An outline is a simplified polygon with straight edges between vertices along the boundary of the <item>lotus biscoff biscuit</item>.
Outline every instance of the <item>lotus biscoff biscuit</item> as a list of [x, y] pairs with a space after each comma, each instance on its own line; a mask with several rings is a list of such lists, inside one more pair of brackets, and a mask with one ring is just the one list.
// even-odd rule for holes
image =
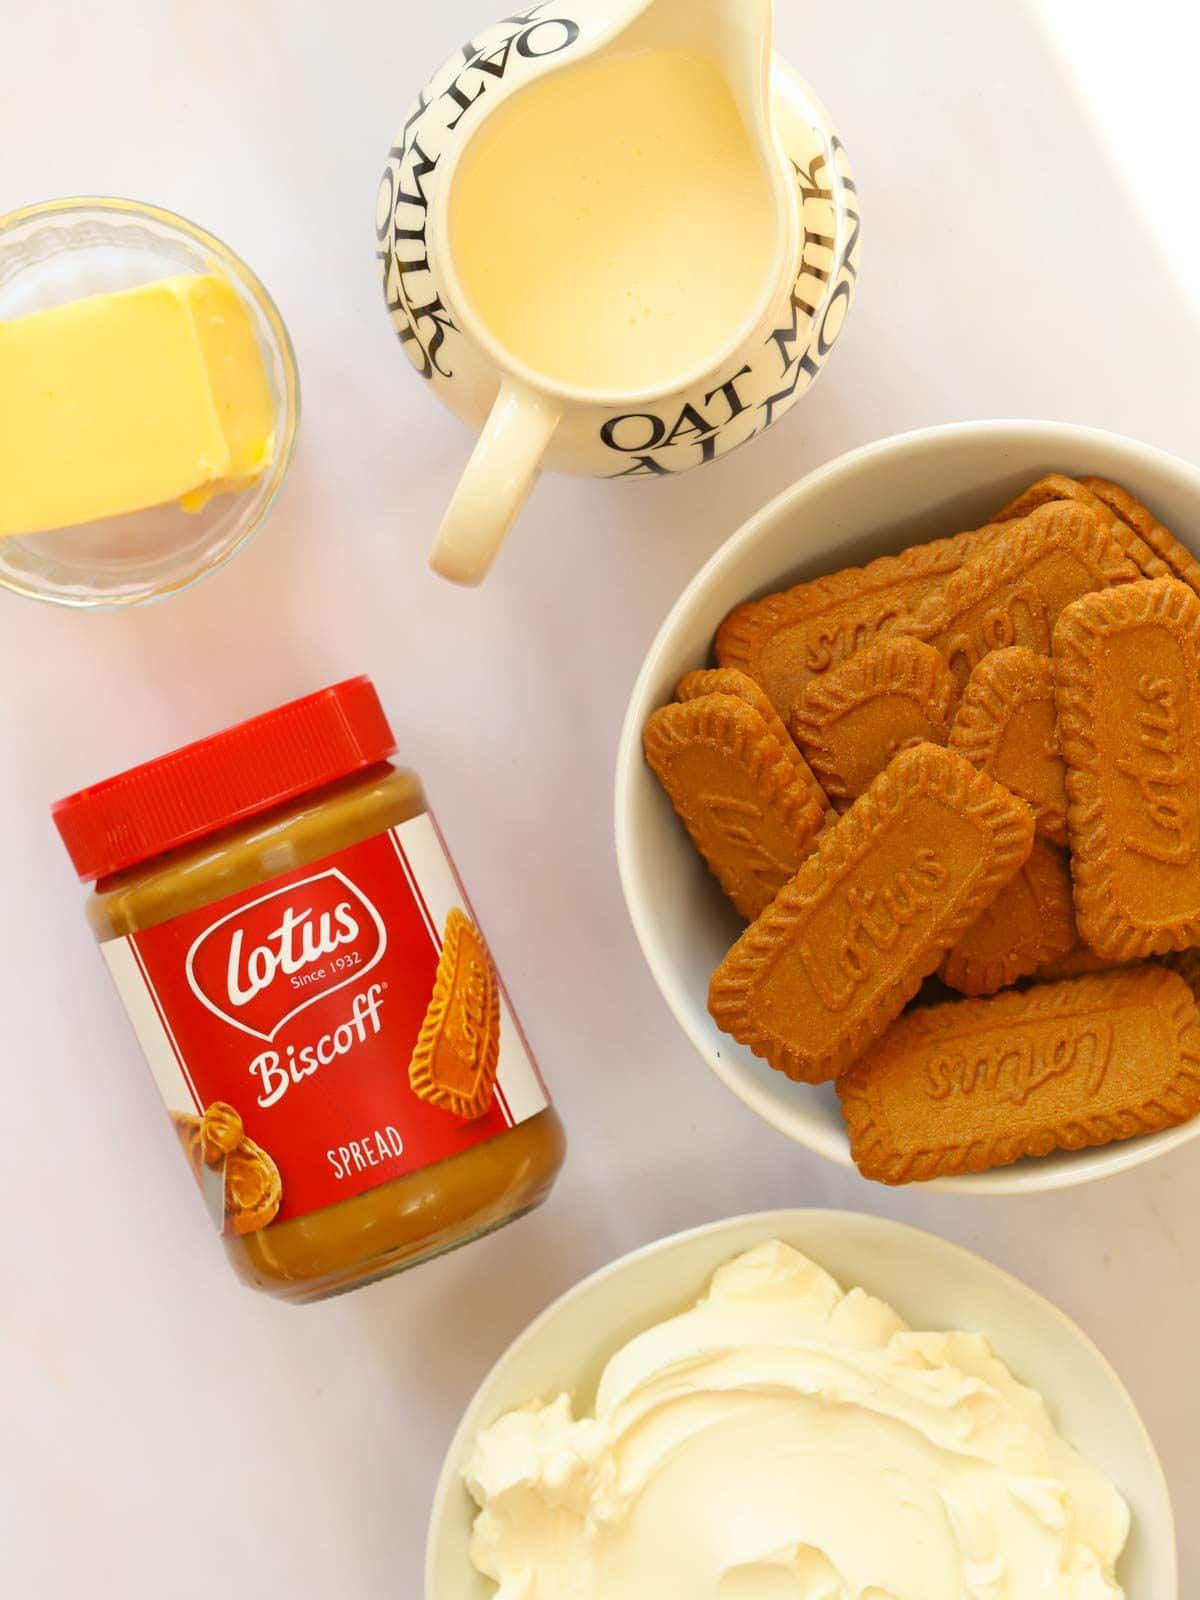
[[995, 523], [1005, 523], [1023, 519], [1039, 508], [1053, 501], [1074, 500], [1097, 512], [1105, 521], [1113, 514], [1081, 481], [1063, 473], [1052, 472], [1036, 480], [1017, 496], [996, 512], [993, 519]]
[[410, 1086], [418, 1097], [467, 1121], [486, 1115], [493, 1101], [499, 1061], [500, 1033], [499, 982], [483, 935], [457, 907], [448, 914], [430, 1002], [408, 1067]]
[[647, 722], [643, 736], [645, 755], [697, 848], [742, 916], [749, 922], [766, 907], [812, 849], [828, 813], [815, 797], [811, 774], [802, 774], [761, 715], [742, 699], [728, 695], [707, 695], [661, 708]]
[[1113, 507], [1100, 498], [1085, 482], [1061, 473], [1050, 473], [1035, 482], [996, 514], [995, 521], [999, 525], [1021, 520], [1052, 501], [1071, 501], [1092, 512], [1099, 522], [1105, 525], [1143, 576], [1151, 577], [1167, 575], [1167, 568], [1126, 520], [1119, 517]]
[[1141, 538], [1167, 570], [1150, 570], [1149, 564], [1142, 568], [1147, 577], [1173, 575], [1200, 593], [1200, 565], [1193, 554], [1126, 488], [1103, 478], [1088, 477], [1081, 480], [1083, 485]]
[[990, 905], [947, 954], [937, 972], [945, 984], [969, 997], [990, 994], [1064, 956], [1072, 949], [1076, 939], [1070, 874], [1065, 854], [1038, 837], [1028, 859], [1000, 891]]
[[1162, 967], [1149, 965], [911, 1012], [890, 1028], [868, 1056], [839, 1078], [838, 1091], [855, 1161], [864, 1176], [893, 1184], [981, 1171], [1058, 1149], [1076, 1150], [1155, 1131], [1186, 1121], [1200, 1110], [1200, 1028], [1193, 996], [1184, 979]]
[[949, 746], [1025, 800], [1033, 809], [1039, 835], [1062, 848], [1067, 844], [1065, 770], [1057, 740], [1053, 665], [1048, 657], [1018, 646], [991, 652], [973, 669], [949, 734]]
[[1173, 575], [1200, 591], [1200, 562], [1125, 487], [1100, 477], [1086, 476], [1076, 479], [1055, 472], [1037, 481], [995, 516], [998, 523], [1020, 518], [1052, 500], [1070, 499], [1084, 505], [1106, 521], [1126, 554], [1146, 579]]
[[689, 701], [713, 694], [730, 695], [743, 700], [757, 711], [808, 783], [814, 800], [823, 810], [829, 806], [827, 796], [766, 693], [751, 677], [736, 668], [696, 669], [686, 674], [676, 687], [676, 700]]
[[1182, 582], [1163, 578], [1088, 596], [1065, 611], [1055, 632], [1054, 651], [1059, 738], [1067, 770], [1068, 813], [1076, 914], [1081, 938], [1099, 955], [1123, 961], [1200, 944], [1200, 598]]
[[1161, 958], [1162, 964], [1182, 977], [1195, 997], [1200, 1001], [1200, 949], [1189, 948], [1182, 951], [1171, 953]]
[[791, 731], [835, 808], [842, 810], [867, 787], [902, 747], [923, 741], [945, 744], [958, 690], [943, 658], [934, 648], [915, 639], [900, 637], [870, 644], [817, 679], [812, 679], [791, 713]]
[[719, 1026], [789, 1077], [807, 1082], [824, 1082], [853, 1062], [912, 998], [925, 978], [1029, 856], [1034, 835], [1032, 814], [1022, 802], [957, 756], [929, 743], [900, 753], [872, 785], [820, 839], [816, 850], [721, 962], [710, 983], [709, 1010]]
[[1019, 644], [1048, 656], [1054, 626], [1064, 607], [1087, 593], [1139, 579], [1138, 568], [1125, 557], [1119, 544], [1089, 509], [1069, 501], [1053, 501], [993, 533], [975, 556], [924, 601], [915, 623], [901, 628], [935, 646], [945, 657], [961, 689], [965, 687], [971, 673], [990, 651]]
[[861, 568], [850, 568], [738, 606], [722, 623], [716, 635], [715, 652], [719, 665], [739, 668], [761, 685], [785, 721], [810, 680], [822, 675], [910, 615], [979, 549], [982, 534], [967, 532], [882, 557]]
[[1034, 975], [1038, 981], [1051, 981], [1081, 976], [1114, 969], [1118, 964], [1109, 957], [1100, 956], [1079, 939], [1077, 932], [1075, 940], [1069, 951], [1063, 956], [1040, 967]]

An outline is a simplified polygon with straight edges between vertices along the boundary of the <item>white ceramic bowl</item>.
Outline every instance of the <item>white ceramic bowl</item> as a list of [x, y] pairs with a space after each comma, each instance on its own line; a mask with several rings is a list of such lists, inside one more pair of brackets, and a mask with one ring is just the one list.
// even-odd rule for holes
[[[624, 894], [642, 951], [674, 1016], [713, 1071], [746, 1105], [796, 1142], [846, 1167], [853, 1164], [834, 1089], [794, 1084], [720, 1031], [706, 1011], [710, 975], [742, 927], [691, 845], [641, 752], [642, 728], [653, 709], [671, 700], [675, 683], [686, 670], [709, 664], [714, 633], [725, 615], [740, 601], [981, 523], [1023, 487], [1050, 470], [1106, 476], [1131, 488], [1180, 539], [1200, 549], [1200, 470], [1151, 447], [1098, 430], [1053, 423], [993, 421], [945, 426], [899, 435], [849, 453], [807, 476], [763, 508], [716, 553], [686, 588], [659, 631], [633, 689], [620, 742], [615, 787], [616, 846]], [[1200, 1118], [1177, 1129], [1088, 1151], [1055, 1154], [974, 1176], [938, 1180], [931, 1186], [997, 1194], [1067, 1187], [1139, 1165], [1199, 1135]]]
[[1178, 1586], [1173, 1519], [1168, 1490], [1152, 1442], [1125, 1388], [1099, 1350], [1067, 1316], [1022, 1283], [976, 1255], [930, 1234], [885, 1218], [835, 1211], [789, 1210], [730, 1219], [667, 1238], [623, 1257], [580, 1283], [551, 1305], [509, 1348], [482, 1383], [453, 1438], [435, 1494], [426, 1553], [425, 1600], [489, 1600], [496, 1590], [471, 1567], [467, 1551], [474, 1509], [460, 1476], [478, 1430], [527, 1400], [569, 1392], [578, 1408], [590, 1408], [600, 1373], [609, 1357], [634, 1334], [695, 1302], [716, 1267], [747, 1248], [777, 1237], [808, 1254], [846, 1287], [857, 1285], [888, 1301], [915, 1327], [983, 1332], [1017, 1378], [1041, 1391], [1062, 1434], [1115, 1483], [1131, 1507], [1133, 1529], [1118, 1572], [1130, 1599], [1177, 1600]]

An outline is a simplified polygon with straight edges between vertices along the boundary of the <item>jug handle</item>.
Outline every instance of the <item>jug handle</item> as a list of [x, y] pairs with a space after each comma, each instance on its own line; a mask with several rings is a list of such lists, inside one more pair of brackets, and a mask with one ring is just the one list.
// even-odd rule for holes
[[538, 476], [542, 457], [561, 416], [560, 404], [512, 378], [506, 377], [474, 450], [447, 509], [430, 558], [430, 565], [441, 575], [459, 584], [476, 585], [483, 579]]

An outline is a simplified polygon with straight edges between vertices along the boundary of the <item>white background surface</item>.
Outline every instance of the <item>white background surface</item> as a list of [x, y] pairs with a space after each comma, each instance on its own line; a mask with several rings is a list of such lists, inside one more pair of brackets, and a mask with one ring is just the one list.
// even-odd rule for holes
[[[1037, 415], [1114, 427], [1200, 461], [1195, 112], [1181, 5], [935, 0], [778, 5], [778, 44], [829, 104], [857, 167], [865, 224], [861, 295], [836, 356], [810, 399], [755, 446], [697, 475], [657, 485], [545, 480], [486, 589], [460, 593], [426, 574], [423, 553], [470, 441], [415, 379], [388, 330], [375, 281], [371, 230], [377, 172], [410, 93], [497, 8], [474, 0], [57, 4], [0, 0], [0, 209], [73, 191], [129, 193], [177, 208], [224, 236], [264, 276], [295, 336], [305, 392], [300, 453], [276, 510], [258, 541], [217, 577], [167, 605], [128, 615], [75, 616], [0, 596], [0, 813], [6, 905], [0, 924], [6, 1243], [0, 1302], [0, 1568], [13, 1595], [199, 1599], [226, 1586], [299, 1597], [417, 1600], [427, 1501], [452, 1424], [490, 1361], [551, 1295], [626, 1248], [685, 1225], [759, 1207], [823, 1203], [887, 1212], [976, 1247], [1053, 1298], [1095, 1336], [1126, 1379], [1159, 1446], [1177, 1504], [1185, 1597], [1200, 1588], [1200, 1484], [1195, 1334], [1200, 1311], [1200, 1168], [1189, 1150], [1102, 1187], [1023, 1202], [884, 1192], [795, 1150], [745, 1112], [694, 1059], [645, 974], [622, 908], [611, 847], [610, 774], [622, 709], [638, 663], [668, 605], [700, 561], [765, 498], [842, 449], [909, 426], [986, 415]], [[299, 1312], [250, 1295], [229, 1274], [88, 936], [46, 805], [61, 792], [342, 675], [373, 673], [412, 762], [420, 767], [574, 1140], [567, 1171], [544, 1211], [487, 1242], [366, 1292]]]

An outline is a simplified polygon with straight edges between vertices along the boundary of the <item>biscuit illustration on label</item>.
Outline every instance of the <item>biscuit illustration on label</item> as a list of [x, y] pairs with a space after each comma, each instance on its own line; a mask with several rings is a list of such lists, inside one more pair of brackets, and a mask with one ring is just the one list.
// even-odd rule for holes
[[734, 667], [695, 670], [683, 676], [676, 688], [676, 700], [690, 701], [714, 694], [729, 695], [743, 700], [758, 712], [809, 785], [813, 798], [822, 809], [828, 809], [828, 798], [766, 693], [752, 678]]
[[499, 1061], [500, 1029], [499, 982], [483, 935], [457, 907], [448, 913], [431, 1000], [409, 1064], [410, 1088], [420, 1098], [467, 1121], [486, 1115], [493, 1102]]
[[1200, 944], [1200, 598], [1178, 580], [1159, 579], [1089, 596], [1063, 613], [1054, 641], [1059, 738], [1066, 764], [1075, 907], [1080, 936], [1098, 954], [1120, 962]]
[[1108, 480], [1088, 476], [1080, 481], [1147, 545], [1162, 566], [1154, 571], [1149, 564], [1138, 563], [1147, 577], [1172, 575], [1200, 593], [1200, 563], [1192, 553], [1154, 517], [1152, 513], [1125, 488]]
[[792, 711], [791, 730], [830, 799], [840, 811], [862, 793], [899, 750], [917, 742], [946, 743], [957, 692], [956, 684], [938, 650], [913, 638], [899, 637], [869, 645], [818, 678], [812, 679]]
[[237, 1148], [245, 1136], [241, 1117], [234, 1107], [223, 1101], [214, 1101], [199, 1115], [172, 1111], [171, 1116], [178, 1136], [195, 1174], [199, 1176], [201, 1164], [218, 1170], [227, 1155]]
[[224, 1159], [224, 1184], [226, 1229], [238, 1236], [262, 1229], [272, 1222], [277, 1214], [282, 1200], [282, 1185], [279, 1171], [273, 1159], [253, 1140], [244, 1137]]
[[828, 1080], [854, 1062], [916, 994], [922, 982], [1029, 856], [1035, 834], [1030, 809], [961, 758], [935, 745], [923, 744], [899, 754], [851, 808], [822, 835], [816, 851], [758, 920], [745, 932], [712, 975], [708, 1009], [721, 1028], [791, 1078], [814, 1083]]
[[944, 655], [961, 689], [987, 653], [1018, 644], [1048, 656], [1054, 626], [1064, 607], [1089, 592], [1139, 579], [1139, 571], [1091, 511], [1073, 502], [1050, 502], [1023, 519], [994, 531], [978, 553], [925, 602], [915, 622], [896, 627], [934, 645]]
[[1037, 837], [1029, 858], [947, 955], [938, 971], [945, 983], [962, 994], [974, 996], [990, 994], [1064, 956], [1073, 948], [1076, 939], [1070, 873], [1064, 853]]
[[236, 1109], [224, 1101], [214, 1101], [198, 1116], [172, 1111], [172, 1121], [195, 1176], [200, 1180], [203, 1166], [222, 1174], [225, 1230], [240, 1236], [264, 1228], [274, 1220], [282, 1201], [282, 1180], [276, 1163], [262, 1147], [245, 1135], [242, 1120]]
[[1067, 843], [1065, 770], [1057, 740], [1053, 666], [1049, 658], [1018, 645], [987, 654], [971, 674], [949, 735], [949, 746], [1030, 804], [1040, 836], [1064, 848]]
[[707, 695], [661, 708], [647, 722], [643, 739], [647, 761], [661, 782], [696, 847], [741, 915], [750, 921], [766, 907], [812, 849], [829, 813], [814, 797], [811, 775], [801, 774], [761, 715], [743, 700], [729, 695]]
[[212, 1102], [205, 1110], [201, 1121], [200, 1134], [204, 1161], [210, 1166], [218, 1166], [222, 1158], [236, 1150], [245, 1136], [242, 1120], [236, 1109], [224, 1101]]
[[981, 547], [981, 534], [969, 532], [909, 548], [894, 556], [882, 557], [861, 568], [849, 568], [739, 606], [720, 624], [714, 648], [719, 665], [739, 668], [761, 685], [785, 720], [811, 679], [819, 677], [911, 615], [919, 603], [931, 595]]
[[890, 1028], [873, 1051], [840, 1079], [837, 1085], [855, 1162], [864, 1176], [895, 1184], [984, 1170], [1059, 1149], [1076, 1150], [1163, 1129], [1188, 1120], [1200, 1110], [1200, 1027], [1192, 994], [1181, 977], [1159, 966], [1144, 966], [911, 1012]]

